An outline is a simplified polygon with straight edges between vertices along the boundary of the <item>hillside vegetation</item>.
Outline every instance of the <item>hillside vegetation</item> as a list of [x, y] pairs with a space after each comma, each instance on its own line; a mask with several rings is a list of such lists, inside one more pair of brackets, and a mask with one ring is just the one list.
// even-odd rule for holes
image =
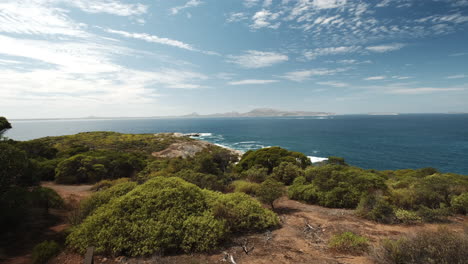
[[[363, 218], [382, 223], [411, 225], [427, 222], [446, 222], [453, 214], [466, 214], [468, 210], [468, 176], [442, 172], [432, 168], [385, 171], [367, 170], [348, 165], [343, 158], [331, 157], [327, 162], [312, 164], [304, 154], [276, 147], [248, 151], [240, 158], [235, 152], [210, 144], [173, 134], [155, 134], [134, 135], [111, 132], [89, 132], [70, 136], [50, 137], [21, 142], [3, 139], [0, 143], [0, 204], [2, 212], [0, 222], [2, 230], [20, 228], [27, 219], [34, 218], [38, 207], [43, 211], [64, 205], [59, 196], [52, 190], [38, 186], [40, 181], [52, 181], [63, 184], [95, 184], [94, 194], [73, 208], [72, 226], [66, 241], [66, 247], [82, 254], [88, 246], [95, 246], [98, 253], [108, 255], [145, 256], [153, 254], [212, 251], [241, 234], [260, 232], [277, 228], [281, 223], [274, 211], [276, 200], [286, 194], [290, 199], [331, 208], [355, 209], [355, 214]], [[341, 238], [338, 233], [332, 245], [336, 251], [363, 252], [367, 247], [367, 240], [345, 232]], [[357, 243], [358, 249], [350, 248]]]

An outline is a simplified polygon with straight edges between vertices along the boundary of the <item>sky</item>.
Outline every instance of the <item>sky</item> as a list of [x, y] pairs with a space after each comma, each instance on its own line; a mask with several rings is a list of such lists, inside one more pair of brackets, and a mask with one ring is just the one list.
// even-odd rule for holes
[[342, 114], [377, 112], [423, 113], [446, 112], [468, 112], [468, 0], [162, 0], [0, 0], [0, 115], [9, 118], [54, 118], [95, 116], [108, 117], [132, 117], [182, 115], [194, 112], [204, 114], [235, 111], [246, 112], [255, 108], [332, 112]]

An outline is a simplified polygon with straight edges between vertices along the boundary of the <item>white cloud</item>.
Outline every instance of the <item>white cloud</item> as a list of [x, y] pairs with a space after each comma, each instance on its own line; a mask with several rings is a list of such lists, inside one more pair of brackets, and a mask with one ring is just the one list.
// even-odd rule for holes
[[278, 82], [278, 80], [268, 80], [250, 79], [246, 79], [248, 80], [244, 80], [228, 82], [229, 85], [251, 85], [264, 84], [268, 84]]
[[410, 79], [413, 77], [407, 76], [401, 76], [395, 75], [397, 76], [392, 76], [393, 79], [402, 80]]
[[244, 4], [245, 7], [250, 8], [256, 6], [259, 2], [259, 0], [244, 0], [243, 4]]
[[454, 75], [446, 77], [448, 79], [456, 79], [467, 78], [468, 76], [468, 75], [462, 74], [457, 74], [459, 75]]
[[318, 9], [326, 9], [342, 7], [342, 6], [346, 5], [347, 1], [348, 0], [313, 0], [312, 3], [313, 6]]
[[75, 0], [71, 1], [57, 0], [58, 1], [62, 1], [66, 3], [74, 6], [86, 12], [91, 13], [106, 13], [121, 16], [125, 16], [140, 15], [146, 13], [148, 8], [147, 6], [139, 3], [133, 4], [125, 4], [115, 0]]
[[267, 28], [278, 29], [281, 23], [279, 22], [273, 23], [273, 21], [277, 19], [280, 15], [280, 13], [273, 13], [265, 9], [261, 9], [263, 10], [256, 12], [252, 18], [253, 22], [254, 23], [249, 26], [253, 29]]
[[329, 69], [320, 68], [318, 69], [314, 69], [295, 71], [289, 72], [282, 76], [281, 77], [292, 81], [301, 82], [309, 79], [314, 76], [334, 75], [335, 74], [341, 72], [347, 71], [348, 69], [347, 68]]
[[370, 46], [365, 48], [368, 50], [374, 52], [382, 53], [387, 52], [398, 50], [404, 47], [405, 45], [401, 43], [394, 43], [396, 44], [390, 44], [384, 45]]
[[326, 81], [324, 82], [317, 82], [317, 84], [330, 86], [335, 87], [336, 87], [340, 88], [349, 86], [349, 84], [341, 82], [331, 81]]
[[468, 55], [468, 52], [462, 52], [458, 53], [455, 53], [448, 55], [452, 57], [464, 56]]
[[363, 79], [369, 81], [374, 80], [382, 80], [386, 79], [386, 76], [373, 76], [369, 77]]
[[284, 54], [273, 52], [268, 52], [252, 50], [248, 50], [242, 55], [234, 56], [232, 55], [228, 56], [228, 62], [234, 63], [244, 68], [260, 68], [267, 67], [283, 62], [288, 61], [288, 56]]
[[263, 5], [263, 7], [268, 7], [272, 5], [272, 0], [264, 0]]
[[239, 13], [231, 13], [229, 14], [227, 20], [226, 18], [226, 22], [230, 23], [237, 22], [248, 19], [248, 15], [242, 12], [237, 12]]
[[419, 88], [406, 88], [392, 89], [387, 91], [387, 93], [394, 94], [405, 94], [409, 95], [414, 94], [424, 94], [440, 92], [447, 92], [462, 91], [466, 89], [464, 88], [441, 88], [425, 87], [421, 87]]
[[350, 53], [358, 51], [361, 48], [358, 46], [341, 46], [339, 47], [318, 48], [317, 49], [306, 51], [302, 54], [304, 55], [306, 59], [310, 60], [314, 59], [319, 56], [333, 55]]
[[181, 6], [177, 6], [170, 9], [172, 15], [174, 15], [178, 14], [181, 10], [193, 7], [196, 7], [202, 4], [203, 4], [203, 2], [199, 0], [189, 0], [189, 1], [185, 3], [185, 4]]

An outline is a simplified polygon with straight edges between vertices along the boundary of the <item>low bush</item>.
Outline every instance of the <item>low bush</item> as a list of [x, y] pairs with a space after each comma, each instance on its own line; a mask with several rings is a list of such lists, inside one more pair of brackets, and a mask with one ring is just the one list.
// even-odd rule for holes
[[274, 179], [283, 183], [286, 185], [290, 185], [294, 180], [295, 178], [300, 177], [304, 175], [304, 171], [298, 166], [292, 163], [288, 162], [283, 162], [273, 169], [272, 176]]
[[267, 169], [269, 174], [273, 171], [274, 168], [280, 165], [280, 163], [285, 162], [293, 163], [303, 169], [311, 165], [310, 159], [302, 153], [298, 152], [289, 151], [285, 149], [278, 147], [271, 147], [255, 150], [250, 150], [246, 152], [236, 166], [238, 172], [242, 172], [247, 170], [253, 167], [259, 166], [263, 167]]
[[435, 231], [424, 231], [410, 236], [406, 236], [396, 240], [387, 240], [383, 241], [380, 247], [375, 251], [374, 256], [379, 263], [392, 264], [425, 264], [429, 263], [446, 264], [464, 264], [468, 263], [467, 253], [468, 251], [468, 235], [448, 230], [444, 228], [440, 228]]
[[33, 249], [32, 254], [32, 262], [35, 264], [45, 264], [53, 257], [57, 255], [60, 251], [60, 246], [54, 241], [45, 241], [41, 243], [36, 245]]
[[333, 236], [328, 244], [330, 249], [338, 252], [352, 254], [360, 254], [368, 251], [369, 245], [368, 239], [364, 237], [358, 235], [351, 232], [344, 232]]
[[274, 201], [279, 198], [284, 194], [284, 184], [275, 180], [271, 178], [269, 178], [261, 184], [257, 190], [256, 195], [259, 200], [264, 203], [270, 204], [273, 210], [274, 208]]
[[235, 192], [242, 192], [251, 195], [255, 195], [260, 186], [260, 184], [247, 181], [243, 180], [236, 180], [238, 181], [233, 181], [230, 185], [230, 189], [231, 189]]
[[119, 178], [121, 179], [111, 180], [104, 180], [100, 181], [92, 186], [91, 190], [95, 191], [99, 191], [107, 189], [115, 185], [122, 183], [128, 182], [131, 180], [128, 178]]
[[177, 172], [173, 176], [179, 177], [202, 188], [204, 188], [212, 190], [222, 191], [224, 190], [224, 186], [227, 180], [222, 176], [218, 176], [211, 174], [202, 173], [193, 171], [194, 170], [186, 170], [188, 169]]
[[461, 194], [458, 196], [454, 196], [451, 200], [451, 205], [454, 211], [455, 212], [461, 214], [468, 214], [468, 192], [464, 192], [466, 193]]
[[447, 217], [451, 215], [451, 212], [449, 208], [436, 208], [434, 209], [423, 206], [421, 206], [417, 213], [424, 221], [429, 222], [442, 222], [447, 221]]
[[391, 205], [384, 196], [373, 194], [369, 194], [371, 195], [366, 195], [361, 198], [360, 202], [357, 207], [356, 213], [360, 216], [373, 221], [384, 223], [393, 223], [395, 216], [393, 207]]
[[422, 222], [424, 220], [415, 212], [402, 209], [398, 209], [396, 210], [395, 211], [395, 216], [397, 220], [397, 221], [403, 224], [417, 224]]
[[[136, 187], [130, 192], [99, 207], [71, 232], [67, 239], [67, 244], [72, 248], [82, 253], [90, 245], [96, 246], [96, 253], [119, 254], [133, 256], [149, 255], [155, 253], [173, 252], [182, 250], [187, 252], [198, 251], [205, 251], [215, 248], [231, 232], [259, 231], [278, 225], [278, 217], [272, 212], [262, 207], [260, 203], [247, 195], [242, 193], [223, 194], [200, 188], [177, 177], [156, 177]], [[119, 186], [117, 185], [105, 191]]]
[[247, 170], [242, 172], [241, 175], [242, 178], [252, 182], [260, 183], [264, 181], [268, 175], [268, 169], [260, 166], [254, 166]]

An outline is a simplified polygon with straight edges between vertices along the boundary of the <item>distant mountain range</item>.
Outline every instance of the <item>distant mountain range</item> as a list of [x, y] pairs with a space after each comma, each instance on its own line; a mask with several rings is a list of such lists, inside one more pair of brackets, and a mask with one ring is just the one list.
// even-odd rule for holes
[[205, 115], [201, 115], [195, 112], [191, 114], [182, 116], [183, 117], [270, 117], [293, 116], [326, 116], [335, 115], [335, 113], [323, 112], [296, 111], [284, 111], [275, 109], [267, 108], [257, 108], [259, 109], [254, 109], [248, 112], [244, 113], [235, 112], [219, 113]]

